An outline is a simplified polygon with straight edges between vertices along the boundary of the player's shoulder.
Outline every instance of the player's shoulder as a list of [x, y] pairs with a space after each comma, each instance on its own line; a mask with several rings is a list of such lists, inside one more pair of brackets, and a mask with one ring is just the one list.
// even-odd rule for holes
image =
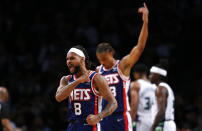
[[100, 65], [96, 67], [95, 72], [100, 73], [102, 66], [103, 65]]
[[93, 80], [96, 80], [94, 81], [104, 78], [103, 76], [98, 73], [99, 72], [94, 71], [93, 78]]
[[164, 86], [165, 87], [169, 86], [168, 83], [162, 82], [158, 84], [160, 85], [158, 86]]
[[163, 87], [169, 92], [172, 94], [174, 94], [174, 93], [172, 89], [169, 84], [165, 82], [161, 82], [159, 85], [159, 87]]
[[140, 85], [137, 81], [133, 81], [132, 83], [131, 81], [130, 88], [132, 89], [139, 90], [140, 89]]
[[139, 80], [135, 80], [139, 83], [144, 83], [142, 84], [147, 83], [146, 81], [142, 79], [137, 79]]
[[157, 93], [164, 94], [168, 94], [168, 91], [167, 87], [164, 86], [159, 84], [157, 89]]
[[158, 87], [167, 89], [168, 90], [172, 88], [169, 86], [170, 85], [164, 82], [160, 82], [162, 83], [159, 83]]
[[151, 82], [147, 80], [142, 79], [138, 79], [137, 81], [139, 84], [147, 86], [151, 84]]
[[99, 72], [100, 66], [97, 66], [95, 70], [98, 74]]

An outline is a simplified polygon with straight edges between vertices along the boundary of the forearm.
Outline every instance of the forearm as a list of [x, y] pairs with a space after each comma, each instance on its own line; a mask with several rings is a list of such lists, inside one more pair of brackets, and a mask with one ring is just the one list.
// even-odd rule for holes
[[80, 81], [78, 80], [75, 81], [61, 88], [58, 88], [57, 92], [56, 93], [56, 99], [59, 103], [60, 102], [65, 99], [69, 96], [70, 96], [71, 93], [74, 88], [79, 84], [80, 84]]
[[5, 127], [5, 131], [12, 131], [12, 129], [10, 125], [9, 125]]
[[120, 68], [124, 75], [128, 76], [130, 73], [130, 71], [131, 69], [138, 60], [140, 57], [145, 47], [148, 35], [148, 24], [144, 22], [142, 28], [138, 41], [137, 46], [136, 44], [132, 50], [131, 50], [130, 54], [125, 57], [125, 58], [120, 61]]
[[138, 106], [138, 101], [137, 97], [138, 99], [137, 95], [139, 94], [133, 93], [135, 94], [131, 95], [131, 100], [130, 104], [131, 110], [130, 112], [132, 120], [133, 122], [135, 119]]
[[105, 108], [101, 113], [99, 113], [100, 118], [104, 118], [110, 115], [116, 110], [117, 106], [117, 102], [115, 101], [111, 101], [113, 102], [108, 102], [108, 104]]
[[133, 122], [135, 119], [138, 108], [139, 95], [139, 91], [140, 87], [138, 83], [136, 82], [132, 82], [130, 86], [131, 86], [130, 91], [130, 98], [131, 98], [130, 102], [131, 112], [130, 112], [132, 120]]
[[11, 120], [8, 119], [4, 120], [4, 122], [2, 122], [3, 128], [4, 126], [5, 131], [12, 131], [11, 124], [10, 125], [10, 121]]
[[131, 108], [130, 114], [132, 119], [132, 121], [134, 121], [136, 116], [137, 111], [137, 107], [134, 107], [130, 106]]
[[139, 36], [138, 43], [137, 47], [141, 49], [142, 51], [145, 47], [148, 36], [148, 22], [143, 22], [143, 23], [140, 35]]
[[158, 125], [163, 119], [165, 113], [163, 112], [165, 111], [159, 111], [156, 116], [154, 122], [152, 126], [152, 129], [155, 130], [155, 129]]

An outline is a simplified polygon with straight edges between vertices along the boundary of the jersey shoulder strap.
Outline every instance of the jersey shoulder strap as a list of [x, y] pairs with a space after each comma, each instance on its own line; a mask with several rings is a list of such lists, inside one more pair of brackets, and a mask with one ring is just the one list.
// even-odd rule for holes
[[94, 81], [95, 76], [98, 74], [97, 72], [93, 71], [91, 71], [89, 75], [89, 77], [91, 81], [91, 87], [93, 92], [96, 96], [100, 96], [100, 94], [98, 90], [95, 89], [97, 88], [95, 88], [93, 83]]

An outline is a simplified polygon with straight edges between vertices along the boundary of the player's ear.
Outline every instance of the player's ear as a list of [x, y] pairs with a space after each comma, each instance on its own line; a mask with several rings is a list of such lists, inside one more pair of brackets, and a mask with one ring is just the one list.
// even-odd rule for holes
[[81, 63], [84, 62], [85, 64], [85, 58], [83, 57], [81, 57]]
[[114, 51], [112, 51], [110, 52], [109, 53], [113, 58], [114, 54]]

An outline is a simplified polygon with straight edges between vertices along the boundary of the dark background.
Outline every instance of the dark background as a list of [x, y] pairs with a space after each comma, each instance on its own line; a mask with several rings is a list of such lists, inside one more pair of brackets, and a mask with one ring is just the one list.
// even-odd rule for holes
[[[56, 103], [54, 96], [61, 77], [68, 74], [68, 70], [65, 63], [66, 54], [69, 48], [75, 45], [80, 44], [86, 48], [92, 61], [98, 64], [95, 54], [97, 44], [104, 41], [112, 44], [116, 51], [116, 58], [121, 58], [129, 53], [130, 51], [137, 43], [138, 38], [142, 23], [141, 15], [137, 13], [137, 9], [142, 6], [143, 0], [133, 0], [117, 1], [85, 0], [81, 1], [77, 0], [71, 1], [39, 1], [35, 0], [23, 1], [18, 0], [14, 2], [10, 0], [0, 1], [0, 80], [0, 84], [6, 86], [10, 92], [11, 120], [14, 127], [25, 130], [34, 131], [56, 131], [65, 130], [67, 125], [66, 118], [67, 111], [65, 103]], [[189, 1], [181, 0], [172, 0], [166, 1], [162, 0], [146, 1], [150, 12], [149, 23], [149, 36], [146, 47], [139, 61], [144, 63], [150, 67], [158, 62], [160, 58], [168, 58], [170, 65], [168, 72], [168, 82], [174, 90], [176, 99], [175, 104], [175, 119], [178, 129], [193, 129], [202, 124], [202, 65], [200, 45], [201, 43], [199, 29], [202, 22], [202, 16], [200, 10], [200, 0], [193, 0]]]

